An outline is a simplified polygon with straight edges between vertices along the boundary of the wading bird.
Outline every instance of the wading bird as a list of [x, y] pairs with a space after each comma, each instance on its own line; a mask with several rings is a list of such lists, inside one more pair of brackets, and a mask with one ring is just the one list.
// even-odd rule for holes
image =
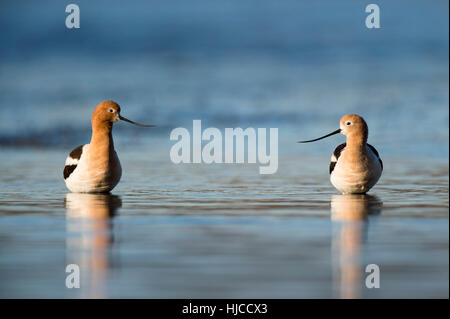
[[346, 142], [338, 146], [332, 154], [329, 169], [331, 182], [335, 188], [344, 194], [363, 194], [369, 191], [377, 182], [382, 174], [383, 164], [376, 149], [371, 145], [367, 143], [368, 133], [368, 127], [364, 119], [358, 115], [354, 114], [342, 116], [340, 123], [340, 129], [316, 139], [304, 141], [300, 141], [297, 143], [307, 143], [317, 141], [336, 134], [340, 133], [346, 136]]
[[66, 185], [69, 190], [76, 193], [105, 193], [109, 192], [117, 185], [120, 180], [122, 171], [119, 159], [115, 150], [112, 135], [112, 131], [113, 123], [122, 120], [138, 126], [149, 127], [153, 127], [153, 125], [145, 125], [134, 122], [125, 118], [120, 115], [121, 110], [119, 105], [112, 101], [104, 101], [97, 105], [94, 111], [91, 119], [92, 127], [92, 135], [90, 143], [79, 146], [72, 151], [66, 160], [63, 174]]

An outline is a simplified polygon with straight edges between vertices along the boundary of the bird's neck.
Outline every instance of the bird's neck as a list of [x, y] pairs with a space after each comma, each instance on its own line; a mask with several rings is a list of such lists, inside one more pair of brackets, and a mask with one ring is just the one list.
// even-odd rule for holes
[[92, 136], [90, 144], [90, 148], [95, 150], [101, 154], [108, 153], [108, 154], [114, 150], [114, 145], [112, 135], [112, 123], [93, 123], [92, 128]]
[[352, 153], [364, 153], [366, 150], [367, 139], [365, 136], [357, 135], [348, 135], [346, 141], [346, 150], [350, 151]]

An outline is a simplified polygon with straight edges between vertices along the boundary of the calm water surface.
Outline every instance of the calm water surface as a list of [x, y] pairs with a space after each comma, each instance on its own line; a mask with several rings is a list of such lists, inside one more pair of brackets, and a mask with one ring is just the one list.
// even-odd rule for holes
[[[122, 1], [100, 0], [81, 3], [81, 29], [66, 30], [64, 6], [60, 1], [29, 1], [1, 0], [0, 13], [0, 297], [147, 297], [152, 298], [277, 297], [373, 298], [390, 297], [448, 297], [449, 237], [448, 174], [449, 146], [448, 0], [384, 1], [381, 6], [382, 28], [371, 31], [365, 27], [365, 4], [355, 0], [289, 1], [196, 1], [137, 0], [125, 7]], [[193, 120], [200, 119], [203, 127], [279, 128], [279, 170], [274, 176], [260, 176], [257, 165], [174, 165], [169, 159], [171, 129], [181, 126], [191, 130]], [[66, 155], [75, 147], [90, 140], [90, 117], [96, 104], [110, 98], [120, 103], [124, 117], [158, 126], [150, 131], [119, 123], [114, 127], [114, 140], [123, 168], [122, 180], [111, 196], [68, 194], [61, 175]], [[332, 150], [345, 139], [341, 136], [302, 146], [294, 141], [315, 138], [337, 129], [340, 116], [354, 112], [364, 116], [370, 128], [369, 141], [381, 153], [385, 168], [382, 178], [368, 196], [339, 196], [328, 180], [328, 165]], [[72, 262], [81, 266], [81, 289], [65, 289], [65, 267]], [[365, 289], [365, 266], [377, 263], [381, 272], [380, 289]]]
[[[120, 154], [124, 171], [123, 179], [111, 195], [72, 194], [67, 192], [60, 175], [65, 153], [60, 150], [5, 150], [1, 152], [0, 197], [0, 297], [61, 297], [68, 298], [91, 297], [152, 298], [179, 297], [183, 298], [272, 297], [300, 298], [305, 297], [373, 298], [386, 297], [431, 297], [448, 298], [448, 230], [448, 162], [385, 158], [385, 172], [380, 182], [368, 196], [339, 196], [328, 181], [327, 158], [286, 154], [280, 157], [280, 171], [272, 176], [260, 176], [255, 165], [176, 165], [167, 160], [168, 153], [133, 152], [124, 148]], [[65, 266], [72, 262], [81, 267], [81, 288], [69, 290], [65, 286]], [[368, 290], [364, 285], [366, 264], [378, 264], [381, 272], [381, 288]]]

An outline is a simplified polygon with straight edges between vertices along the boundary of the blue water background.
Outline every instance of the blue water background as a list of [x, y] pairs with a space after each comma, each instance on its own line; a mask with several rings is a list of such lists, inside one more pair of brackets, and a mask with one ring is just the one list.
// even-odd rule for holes
[[69, 30], [65, 26], [65, 1], [1, 1], [0, 9], [0, 148], [13, 147], [62, 148], [66, 150], [89, 141], [91, 113], [96, 104], [105, 99], [113, 99], [121, 104], [124, 115], [132, 119], [159, 125], [150, 132], [120, 123], [115, 128], [116, 145], [125, 148], [139, 143], [151, 147], [159, 137], [168, 150], [170, 129], [181, 126], [191, 129], [193, 119], [201, 119], [204, 127], [279, 127], [280, 153], [329, 153], [343, 138], [336, 137], [299, 149], [296, 140], [314, 138], [336, 129], [340, 117], [347, 113], [357, 113], [365, 117], [370, 127], [369, 141], [385, 156], [448, 158], [449, 125], [448, 106], [448, 1], [378, 1], [381, 12], [381, 29], [365, 28], [365, 2], [359, 1], [138, 1], [82, 1], [77, 1], [81, 12], [81, 28]]

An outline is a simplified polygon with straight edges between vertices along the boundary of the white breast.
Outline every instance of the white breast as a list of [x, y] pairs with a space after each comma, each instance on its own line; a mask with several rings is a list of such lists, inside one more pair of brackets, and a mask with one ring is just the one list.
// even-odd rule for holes
[[382, 167], [378, 158], [368, 146], [365, 157], [361, 160], [365, 163], [356, 167], [347, 162], [344, 155], [345, 149], [341, 152], [341, 155], [338, 159], [334, 169], [330, 177], [331, 182], [335, 188], [344, 194], [356, 194], [365, 193], [371, 189], [377, 182], [381, 176], [382, 172]]
[[104, 169], [100, 170], [96, 169], [96, 170], [90, 168], [89, 161], [91, 155], [89, 151], [89, 143], [83, 146], [81, 157], [78, 161], [73, 159], [69, 156], [66, 160], [66, 165], [78, 165], [75, 169], [65, 181], [67, 188], [71, 191], [77, 193], [96, 193], [109, 192], [117, 185], [120, 180], [122, 171], [119, 159], [115, 151], [114, 151], [113, 156], [110, 160], [109, 164]]

